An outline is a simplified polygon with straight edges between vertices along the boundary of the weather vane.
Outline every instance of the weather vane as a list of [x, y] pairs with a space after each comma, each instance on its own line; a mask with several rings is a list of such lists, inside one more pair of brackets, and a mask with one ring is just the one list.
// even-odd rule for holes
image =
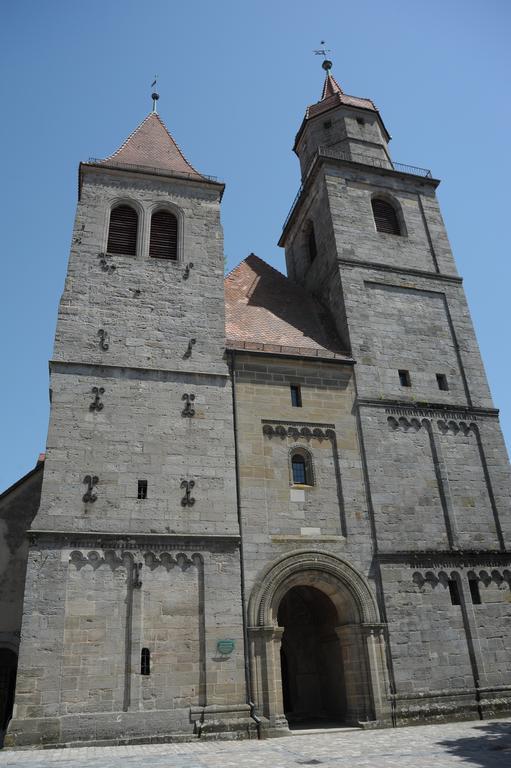
[[[153, 102], [153, 108], [152, 110], [155, 114], [157, 111], [156, 106], [156, 102], [157, 102], [159, 98], [159, 94], [154, 90], [151, 95]], [[154, 89], [157, 84], [157, 80], [158, 76], [156, 74], [150, 88]]]
[[331, 49], [325, 49], [326, 42], [323, 40], [320, 41], [321, 48], [313, 51], [315, 55], [319, 55], [324, 57], [324, 60], [322, 64], [323, 69], [327, 72], [332, 68], [332, 62], [327, 58], [327, 54], [331, 52]]

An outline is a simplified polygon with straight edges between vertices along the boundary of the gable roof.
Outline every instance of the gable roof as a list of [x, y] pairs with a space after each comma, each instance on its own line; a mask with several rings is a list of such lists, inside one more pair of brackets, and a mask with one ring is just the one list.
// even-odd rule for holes
[[120, 148], [106, 159], [99, 161], [99, 164], [139, 166], [150, 168], [154, 168], [172, 173], [182, 174], [197, 179], [203, 178], [186, 159], [162, 120], [157, 113], [151, 112], [123, 143]]
[[339, 358], [348, 361], [352, 360], [343, 348], [329, 315], [319, 302], [299, 285], [283, 275], [254, 254], [250, 255], [225, 278], [226, 344], [228, 348], [315, 357]]

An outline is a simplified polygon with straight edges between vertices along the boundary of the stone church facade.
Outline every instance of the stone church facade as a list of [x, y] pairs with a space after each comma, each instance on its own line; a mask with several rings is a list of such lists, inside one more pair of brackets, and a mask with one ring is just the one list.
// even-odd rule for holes
[[111, 158], [80, 163], [78, 204], [50, 371], [51, 411], [47, 447], [35, 469], [0, 496], [0, 722], [7, 746], [287, 735], [297, 723], [341, 723], [378, 727], [442, 719], [489, 717], [511, 710], [511, 559], [510, 468], [462, 287], [450, 249], [435, 192], [439, 182], [426, 171], [392, 162], [388, 148], [389, 134], [373, 101], [345, 95], [328, 68], [321, 99], [307, 110], [295, 142], [303, 183], [282, 231], [288, 278], [252, 254], [224, 279], [220, 208], [224, 184], [195, 171], [153, 111]]

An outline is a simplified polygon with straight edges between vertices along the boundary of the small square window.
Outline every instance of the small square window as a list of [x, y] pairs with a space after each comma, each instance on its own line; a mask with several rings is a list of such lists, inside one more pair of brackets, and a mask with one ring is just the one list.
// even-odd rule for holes
[[469, 585], [472, 601], [472, 603], [477, 605], [482, 603], [481, 599], [478, 579], [474, 578], [469, 578]]
[[302, 407], [301, 389], [299, 385], [290, 385], [291, 398], [291, 402], [293, 407]]
[[409, 371], [407, 370], [401, 369], [403, 370], [398, 370], [399, 379], [400, 381], [400, 385], [403, 387], [411, 387], [411, 380]]
[[330, 129], [332, 125], [332, 121], [330, 120], [328, 120], [323, 123], [323, 127], [326, 129]]
[[450, 390], [449, 389], [449, 388], [446, 375], [437, 373], [436, 376], [438, 386], [439, 390], [446, 391]]
[[357, 117], [356, 119], [358, 124], [360, 125], [364, 125], [365, 124], [365, 120], [363, 118]]
[[146, 499], [147, 497], [147, 491], [148, 485], [147, 480], [139, 480], [138, 483], [138, 493], [137, 498], [140, 499]]
[[448, 579], [448, 586], [452, 605], [460, 605], [461, 603], [459, 589], [457, 581], [453, 579]]

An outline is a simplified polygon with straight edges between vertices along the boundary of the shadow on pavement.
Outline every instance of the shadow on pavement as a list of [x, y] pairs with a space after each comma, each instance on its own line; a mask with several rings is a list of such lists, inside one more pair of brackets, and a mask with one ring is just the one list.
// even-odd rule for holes
[[445, 748], [448, 753], [454, 755], [473, 766], [479, 766], [483, 768], [511, 767], [511, 724], [507, 722], [492, 721], [473, 728], [475, 736], [441, 741], [437, 743]]

